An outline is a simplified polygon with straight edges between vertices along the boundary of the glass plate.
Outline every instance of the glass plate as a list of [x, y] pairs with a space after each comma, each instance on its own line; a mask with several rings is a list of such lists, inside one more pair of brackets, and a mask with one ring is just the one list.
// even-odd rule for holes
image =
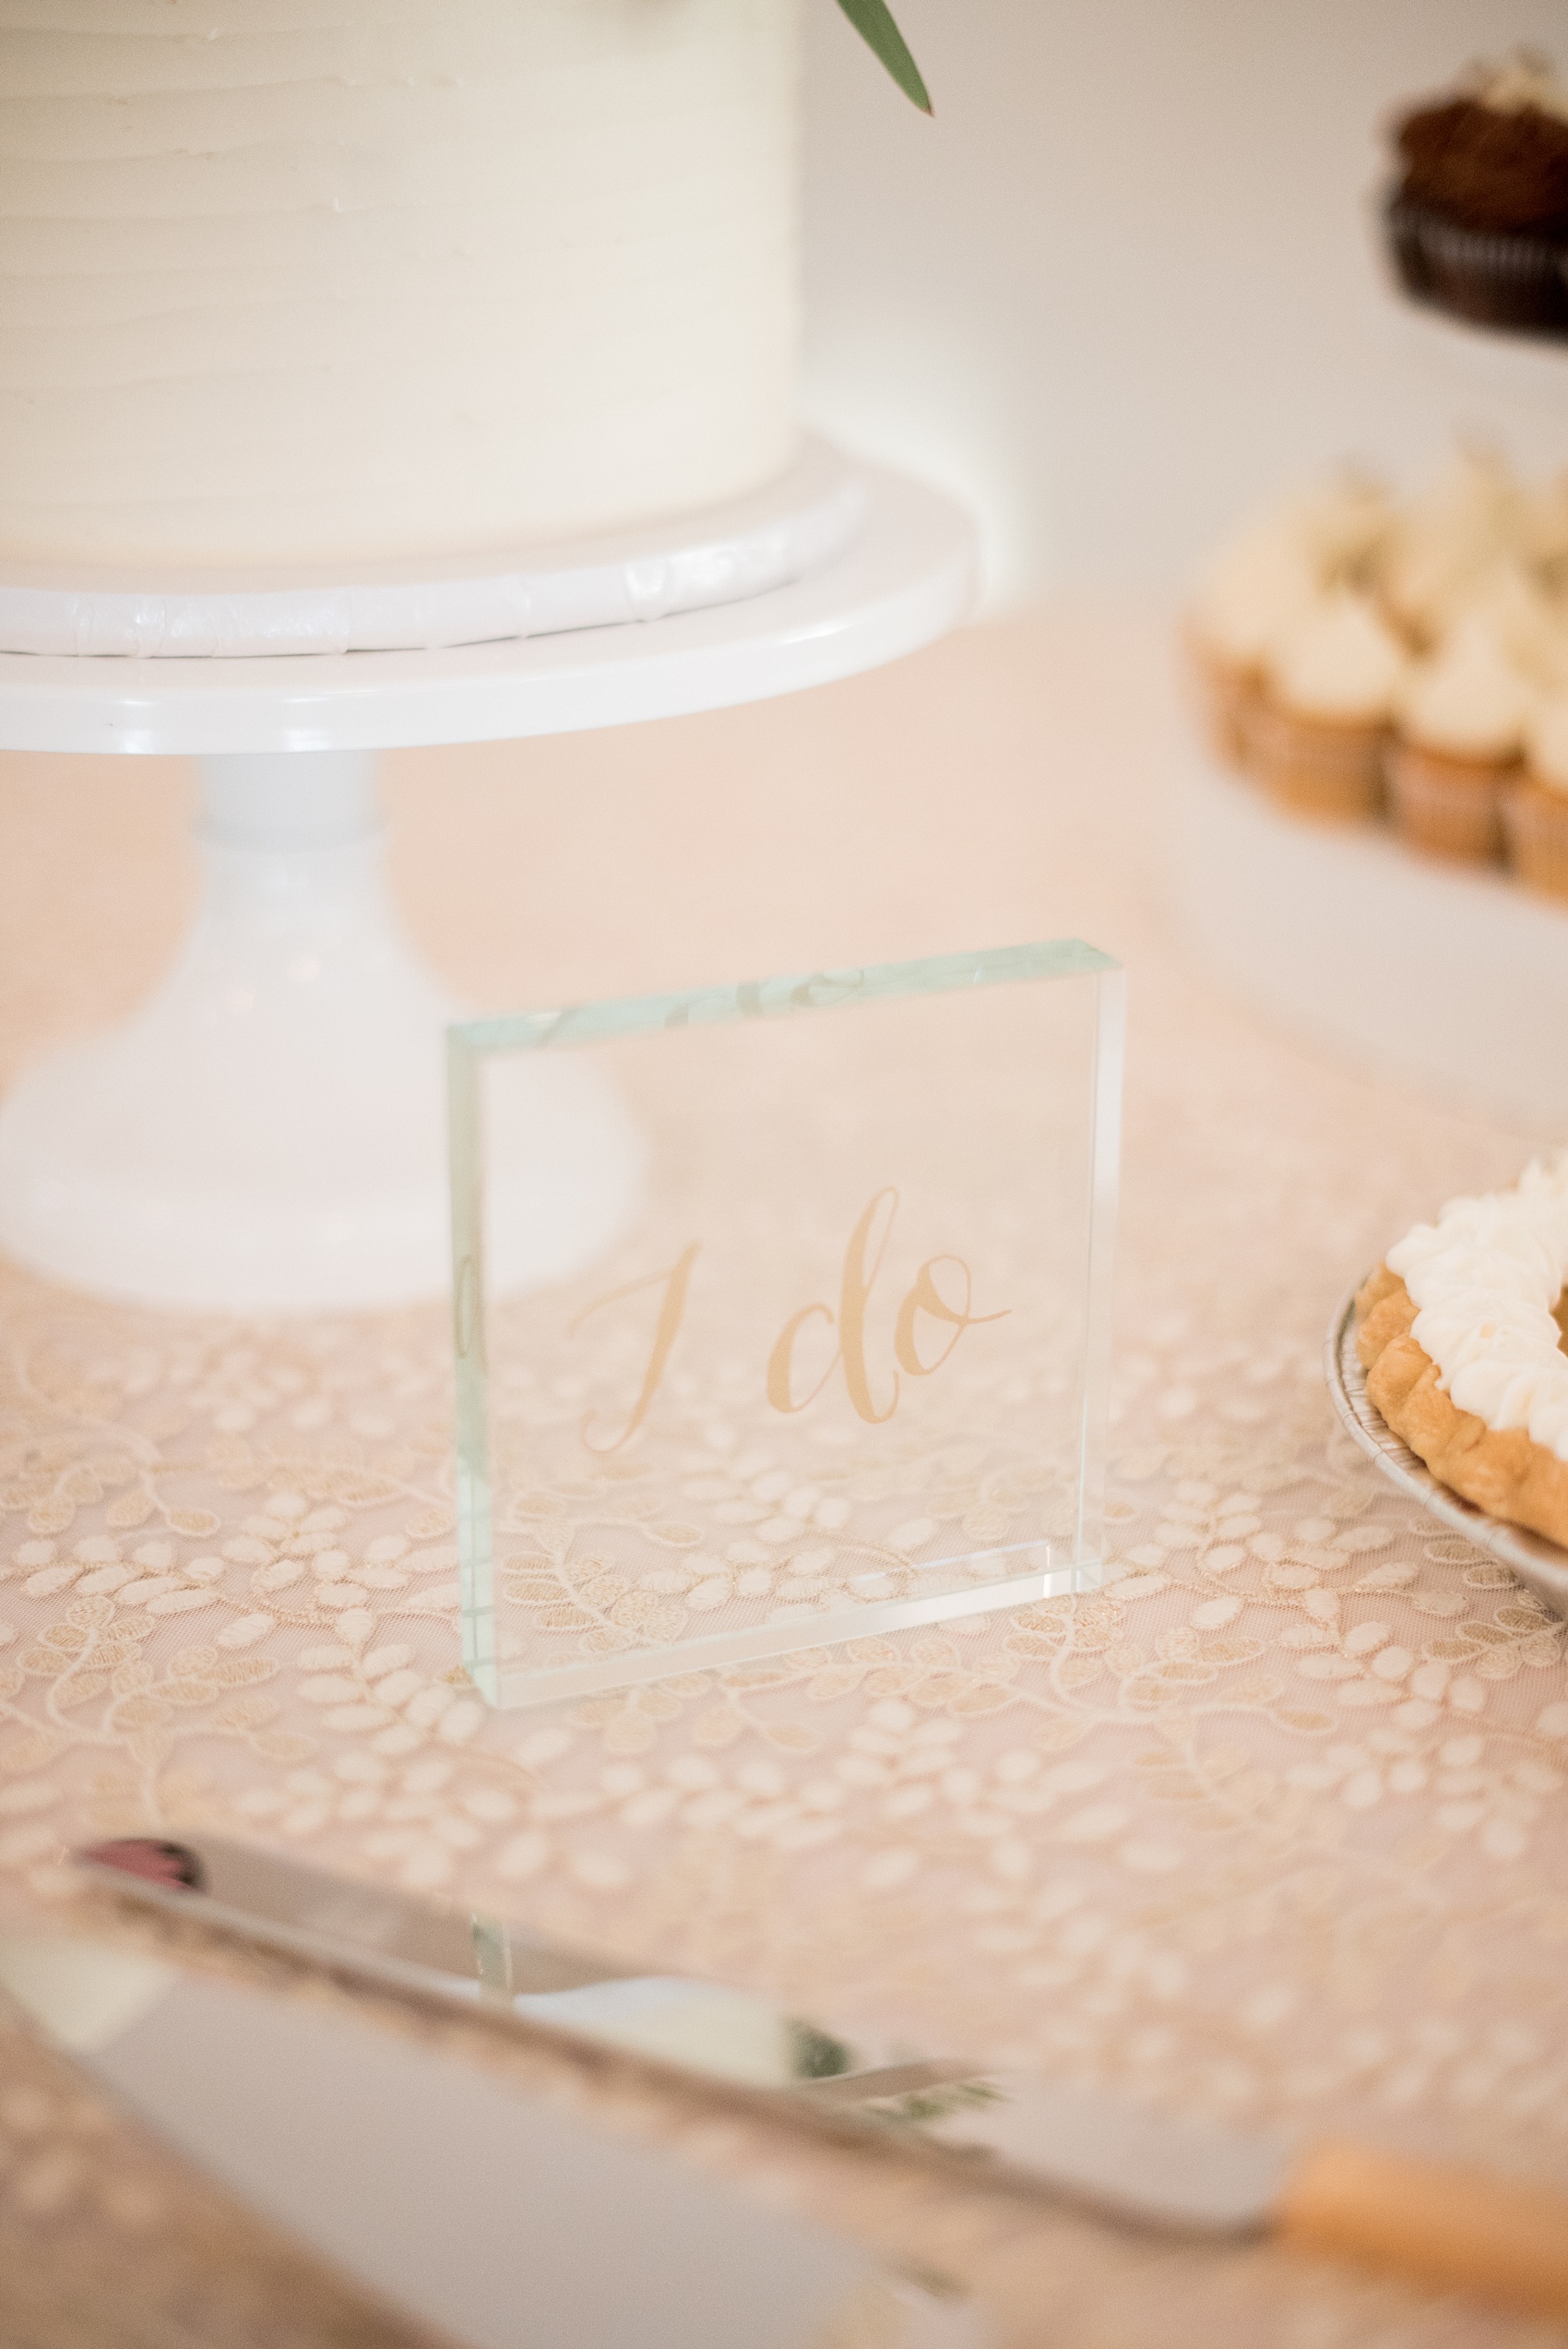
[[1388, 1425], [1367, 1396], [1365, 1374], [1356, 1350], [1354, 1303], [1357, 1290], [1350, 1291], [1330, 1326], [1324, 1348], [1325, 1379], [1334, 1407], [1345, 1428], [1395, 1485], [1420, 1503], [1437, 1520], [1507, 1566], [1555, 1612], [1568, 1616], [1568, 1550], [1533, 1532], [1495, 1520], [1442, 1484]]

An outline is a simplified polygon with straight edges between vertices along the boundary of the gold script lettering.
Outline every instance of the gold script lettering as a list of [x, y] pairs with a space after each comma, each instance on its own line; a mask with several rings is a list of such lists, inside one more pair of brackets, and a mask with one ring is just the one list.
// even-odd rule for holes
[[[898, 1378], [894, 1373], [892, 1396], [885, 1412], [877, 1412], [873, 1401], [865, 1356], [865, 1315], [871, 1291], [880, 1270], [898, 1208], [898, 1192], [890, 1186], [875, 1195], [855, 1226], [846, 1253], [841, 1283], [839, 1318], [840, 1353], [846, 1386], [854, 1410], [861, 1419], [874, 1425], [891, 1418], [898, 1404]], [[866, 1263], [873, 1235], [885, 1201], [887, 1209], [873, 1260]]]
[[814, 1387], [799, 1402], [793, 1400], [791, 1389], [792, 1356], [796, 1336], [805, 1323], [819, 1316], [832, 1328], [835, 1318], [829, 1307], [820, 1303], [802, 1307], [786, 1323], [769, 1355], [766, 1375], [766, 1392], [769, 1402], [780, 1413], [790, 1413], [805, 1409], [824, 1389], [840, 1358], [837, 1352]]
[[[968, 1266], [959, 1258], [943, 1255], [924, 1262], [902, 1303], [897, 1321], [894, 1344], [897, 1360], [911, 1377], [929, 1377], [947, 1361], [966, 1329], [1007, 1317], [1010, 1307], [987, 1315], [971, 1315], [972, 1280]], [[916, 1343], [916, 1316], [922, 1312], [932, 1318], [951, 1324], [953, 1334], [932, 1362], [921, 1363]], [[962, 1309], [955, 1309], [939, 1294], [933, 1277], [937, 1265], [955, 1264], [963, 1277], [965, 1293]]]
[[[878, 1413], [872, 1399], [864, 1349], [864, 1318], [870, 1293], [881, 1266], [898, 1203], [897, 1191], [889, 1187], [874, 1195], [854, 1228], [844, 1258], [838, 1318], [839, 1347], [810, 1393], [796, 1401], [792, 1390], [793, 1350], [799, 1331], [809, 1320], [819, 1317], [832, 1328], [836, 1318], [828, 1306], [818, 1302], [801, 1309], [784, 1326], [768, 1359], [766, 1390], [774, 1408], [790, 1413], [803, 1410], [820, 1394], [837, 1366], [842, 1365], [848, 1392], [858, 1415], [873, 1425], [889, 1419], [897, 1407], [897, 1375], [887, 1411]], [[887, 1208], [872, 1262], [866, 1263], [873, 1231], [885, 1204]]]
[[671, 1270], [633, 1282], [588, 1305], [569, 1326], [574, 1334], [588, 1318], [606, 1306], [661, 1284], [663, 1290], [655, 1333], [638, 1399], [624, 1429], [612, 1441], [596, 1443], [588, 1431], [592, 1413], [585, 1414], [580, 1432], [587, 1449], [604, 1455], [621, 1449], [643, 1423], [661, 1382], [683, 1322], [692, 1271], [700, 1249], [700, 1243], [692, 1243]]
[[[875, 1408], [866, 1357], [865, 1319], [869, 1300], [889, 1242], [899, 1202], [897, 1191], [890, 1186], [873, 1196], [853, 1230], [845, 1255], [837, 1318], [839, 1347], [810, 1392], [797, 1400], [793, 1391], [794, 1349], [799, 1333], [816, 1318], [834, 1327], [836, 1316], [820, 1301], [802, 1308], [785, 1324], [769, 1355], [766, 1389], [770, 1404], [783, 1413], [802, 1412], [823, 1391], [835, 1369], [841, 1367], [849, 1398], [859, 1417], [872, 1425], [885, 1424], [897, 1409], [900, 1390], [897, 1371], [894, 1373], [891, 1398], [885, 1411]], [[925, 1261], [900, 1306], [895, 1329], [894, 1350], [897, 1362], [910, 1377], [929, 1377], [949, 1358], [965, 1329], [1006, 1318], [1010, 1308], [985, 1315], [972, 1314], [972, 1276], [963, 1258], [941, 1255]], [[950, 1325], [953, 1334], [932, 1363], [921, 1362], [915, 1339], [918, 1314]], [[965, 1294], [961, 1308], [948, 1305], [935, 1283], [935, 1270], [943, 1264], [955, 1264], [963, 1277]]]

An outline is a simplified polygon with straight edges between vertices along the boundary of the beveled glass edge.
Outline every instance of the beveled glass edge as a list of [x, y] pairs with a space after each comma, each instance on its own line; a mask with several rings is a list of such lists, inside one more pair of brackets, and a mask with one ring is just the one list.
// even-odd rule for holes
[[1104, 1546], [1104, 1505], [1109, 1429], [1115, 1238], [1119, 1203], [1125, 1049], [1125, 972], [1114, 965], [1099, 973], [1096, 992], [1096, 1036], [1089, 1154], [1083, 1372], [1080, 1389], [1079, 1465], [1074, 1548], [1076, 1560], [1101, 1558]]
[[460, 1046], [449, 1033], [446, 1067], [452, 1256], [452, 1326], [455, 1386], [455, 1433], [460, 1616], [463, 1665], [482, 1692], [489, 1694], [494, 1683], [495, 1624], [484, 1299], [484, 1209], [481, 1056]]
[[694, 1026], [718, 1025], [742, 1019], [762, 1019], [1008, 983], [1113, 972], [1122, 968], [1113, 959], [1081, 939], [1063, 939], [876, 965], [717, 984], [674, 993], [625, 997], [456, 1022], [447, 1029], [449, 1048], [480, 1055], [601, 1042]]
[[678, 1646], [629, 1651], [575, 1663], [501, 1672], [493, 1651], [481, 1670], [469, 1669], [480, 1693], [496, 1709], [520, 1710], [696, 1673], [751, 1663], [885, 1634], [1015, 1608], [1046, 1599], [1096, 1591], [1120, 1577], [1123, 1568], [1096, 1559], [926, 1597], [887, 1601], [792, 1621], [682, 1641]]

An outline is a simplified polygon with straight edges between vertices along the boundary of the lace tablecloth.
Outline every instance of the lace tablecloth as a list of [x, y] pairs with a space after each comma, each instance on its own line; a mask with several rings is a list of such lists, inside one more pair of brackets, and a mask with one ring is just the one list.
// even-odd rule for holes
[[[894, 670], [792, 701], [629, 733], [393, 760], [394, 876], [420, 942], [469, 996], [505, 1006], [1075, 933], [1122, 956], [1133, 976], [1111, 1520], [1125, 1577], [1099, 1595], [520, 1715], [488, 1715], [457, 1669], [448, 1354], [442, 1312], [251, 1327], [103, 1306], [0, 1272], [5, 1390], [0, 1444], [0, 1914], [67, 1899], [59, 1853], [89, 1834], [202, 1825], [284, 1847], [315, 1863], [509, 1912], [564, 1936], [782, 1994], [795, 2011], [873, 2014], [936, 2047], [962, 2044], [1288, 2137], [1348, 2130], [1568, 2185], [1568, 1699], [1561, 1628], [1511, 1578], [1393, 1492], [1335, 1428], [1319, 1355], [1336, 1302], [1395, 1234], [1453, 1192], [1510, 1178], [1526, 1140], [1329, 1064], [1222, 998], [1169, 947], [1160, 915], [1161, 758], [1178, 714], [1158, 614], [1050, 615], [973, 632]], [[642, 2097], [637, 2119], [1005, 2303], [1016, 2343], [1503, 2343], [1560, 2336], [1256, 2252], [1179, 2250], [874, 2169]], [[158, 762], [0, 761], [0, 1046], [6, 1061], [133, 998], [168, 954], [191, 894], [182, 771]], [[112, 2128], [66, 2172], [48, 2093], [0, 2095], [0, 2196], [9, 2230], [113, 2229]]]

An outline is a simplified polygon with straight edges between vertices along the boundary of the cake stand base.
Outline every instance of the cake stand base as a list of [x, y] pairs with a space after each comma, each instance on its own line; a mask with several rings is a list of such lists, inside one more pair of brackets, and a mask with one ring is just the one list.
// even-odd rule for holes
[[[0, 655], [0, 749], [196, 754], [202, 765], [207, 891], [196, 927], [174, 972], [137, 1019], [25, 1071], [0, 1109], [0, 1249], [46, 1275], [102, 1294], [169, 1306], [267, 1313], [387, 1307], [442, 1293], [449, 1278], [442, 1030], [455, 1012], [412, 960], [384, 889], [369, 754], [380, 748], [546, 735], [728, 707], [843, 678], [914, 650], [954, 626], [968, 606], [977, 570], [973, 526], [942, 496], [897, 476], [861, 468], [865, 525], [842, 552], [805, 576], [710, 610], [455, 648], [255, 659]], [[494, 1108], [486, 1154], [498, 1203], [489, 1282], [513, 1291], [570, 1275], [608, 1246], [636, 1209], [643, 1144], [603, 1078], [577, 1055], [539, 1055], [514, 1069]]]
[[[394, 1306], [440, 1293], [448, 1283], [450, 1239], [445, 1139], [445, 1026], [461, 1015], [414, 960], [385, 890], [371, 753], [212, 756], [200, 761], [205, 896], [180, 961], [142, 1011], [120, 1027], [58, 1051], [23, 1074], [0, 1109], [0, 1247], [33, 1270], [99, 1293], [173, 1306], [272, 1313]], [[494, 1138], [506, 1200], [496, 1224], [511, 1253], [498, 1273], [513, 1290], [564, 1276], [612, 1241], [641, 1189], [642, 1145], [630, 1118], [590, 1065], [540, 1057], [508, 1080], [508, 1131]]]

